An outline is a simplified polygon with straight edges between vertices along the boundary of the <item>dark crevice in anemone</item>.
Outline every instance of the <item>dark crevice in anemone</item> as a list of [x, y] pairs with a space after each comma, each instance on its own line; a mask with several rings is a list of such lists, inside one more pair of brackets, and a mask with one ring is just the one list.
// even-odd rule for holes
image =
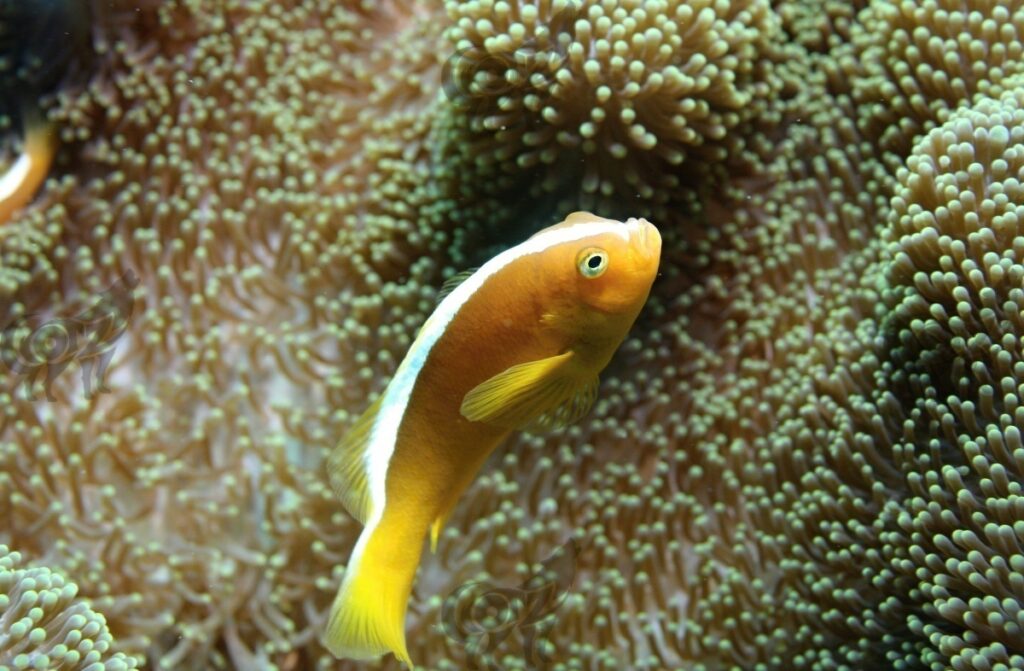
[[80, 76], [87, 72], [93, 57], [90, 40], [91, 22], [91, 3], [83, 0], [0, 0], [0, 93], [0, 112], [7, 113], [16, 112], [10, 106], [26, 102], [53, 91], [69, 76]]

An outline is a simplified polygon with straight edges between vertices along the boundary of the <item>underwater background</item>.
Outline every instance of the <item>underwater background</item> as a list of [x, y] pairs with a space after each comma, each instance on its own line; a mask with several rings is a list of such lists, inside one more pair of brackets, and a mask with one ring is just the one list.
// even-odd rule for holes
[[0, 169], [15, 165], [27, 119], [45, 116], [58, 139], [50, 174], [29, 203], [0, 225], [0, 667], [46, 669], [399, 669], [393, 656], [371, 664], [334, 660], [317, 640], [359, 528], [330, 489], [323, 463], [331, 447], [386, 384], [429, 312], [443, 280], [580, 208], [615, 218], [646, 216], [664, 236], [661, 275], [637, 324], [604, 375], [594, 412], [563, 433], [517, 436], [497, 450], [454, 511], [435, 555], [425, 554], [406, 619], [409, 652], [423, 670], [1024, 669], [1024, 3], [1018, 0], [363, 1], [14, 1], [0, 2]]

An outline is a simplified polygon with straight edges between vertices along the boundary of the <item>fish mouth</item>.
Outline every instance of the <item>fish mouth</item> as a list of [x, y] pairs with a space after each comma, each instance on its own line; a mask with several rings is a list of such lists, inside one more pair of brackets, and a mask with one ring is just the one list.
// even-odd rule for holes
[[631, 218], [626, 222], [630, 227], [636, 248], [644, 258], [656, 259], [660, 257], [662, 242], [660, 234], [657, 228], [645, 219]]

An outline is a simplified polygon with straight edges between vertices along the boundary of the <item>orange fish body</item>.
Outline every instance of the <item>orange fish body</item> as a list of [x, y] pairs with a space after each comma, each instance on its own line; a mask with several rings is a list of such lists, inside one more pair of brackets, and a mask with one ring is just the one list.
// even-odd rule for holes
[[491, 260], [448, 293], [429, 318], [382, 396], [368, 409], [333, 452], [328, 463], [334, 485], [349, 511], [366, 525], [355, 548], [331, 612], [323, 643], [337, 656], [368, 660], [390, 651], [412, 668], [405, 644], [404, 625], [406, 606], [427, 533], [434, 548], [443, 523], [492, 450], [514, 429], [563, 426], [586, 414], [596, 395], [598, 375], [619, 346], [645, 302], [657, 270], [661, 242], [657, 230], [643, 219], [621, 223], [585, 213], [577, 213]]
[[24, 114], [24, 146], [21, 154], [4, 174], [0, 175], [0, 225], [6, 222], [19, 210], [31, 201], [48, 174], [56, 149], [56, 133], [49, 122], [39, 117], [38, 113], [27, 111]]

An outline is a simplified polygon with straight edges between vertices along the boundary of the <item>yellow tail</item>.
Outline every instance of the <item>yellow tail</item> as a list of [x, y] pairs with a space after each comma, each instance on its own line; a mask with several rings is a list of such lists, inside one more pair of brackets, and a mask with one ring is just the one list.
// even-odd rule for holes
[[408, 600], [422, 550], [424, 529], [417, 534], [402, 528], [408, 525], [389, 523], [387, 514], [379, 523], [368, 525], [361, 534], [332, 607], [323, 642], [336, 657], [364, 660], [376, 658], [390, 651], [412, 670], [413, 666], [406, 648], [404, 623]]

